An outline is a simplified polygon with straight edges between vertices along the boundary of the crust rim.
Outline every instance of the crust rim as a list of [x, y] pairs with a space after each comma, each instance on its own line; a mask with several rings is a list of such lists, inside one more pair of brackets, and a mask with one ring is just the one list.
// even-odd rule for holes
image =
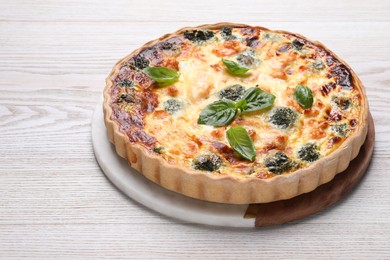
[[[301, 35], [281, 30], [272, 30], [262, 27], [243, 24], [225, 23], [207, 24], [194, 27], [186, 27], [179, 30], [174, 33], [168, 34], [145, 44], [116, 63], [106, 80], [106, 86], [103, 93], [104, 97], [103, 111], [108, 138], [114, 145], [118, 154], [129, 162], [130, 166], [142, 173], [148, 179], [169, 190], [194, 198], [214, 202], [234, 204], [265, 203], [292, 198], [301, 194], [309, 192], [321, 185], [330, 181], [339, 173], [345, 170], [351, 161], [358, 155], [359, 151], [365, 140], [367, 133], [368, 103], [364, 88], [356, 74], [349, 65], [321, 43], [317, 41], [313, 41]], [[334, 151], [329, 155], [313, 163], [309, 167], [295, 171], [289, 174], [279, 175], [269, 179], [248, 178], [244, 179], [233, 176], [221, 176], [210, 173], [197, 171], [180, 166], [170, 164], [158, 156], [151, 154], [141, 145], [130, 143], [127, 136], [119, 130], [119, 124], [111, 118], [112, 110], [109, 104], [111, 99], [110, 90], [113, 85], [113, 81], [123, 63], [130, 57], [138, 53], [145, 48], [165, 39], [176, 36], [189, 29], [216, 29], [227, 27], [250, 27], [273, 32], [290, 34], [302, 38], [327, 51], [349, 69], [354, 84], [362, 95], [361, 116], [357, 130]]]

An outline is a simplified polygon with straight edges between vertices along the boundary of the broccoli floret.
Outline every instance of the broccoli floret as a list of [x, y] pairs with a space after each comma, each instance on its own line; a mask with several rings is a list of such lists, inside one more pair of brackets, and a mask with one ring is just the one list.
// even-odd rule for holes
[[163, 103], [164, 108], [168, 113], [172, 115], [174, 114], [183, 107], [183, 103], [180, 101], [176, 99], [169, 99]]
[[164, 42], [162, 43], [161, 44], [161, 48], [164, 50], [168, 50], [172, 49], [173, 45], [172, 43], [168, 42]]
[[314, 69], [319, 70], [323, 70], [325, 67], [325, 65], [323, 61], [321, 60], [315, 60], [311, 65]]
[[212, 153], [204, 153], [206, 154], [202, 154], [193, 159], [192, 163], [192, 167], [197, 170], [207, 171], [211, 171], [210, 172], [218, 170], [222, 164], [222, 161], [220, 157]]
[[332, 96], [332, 100], [337, 106], [343, 110], [345, 110], [349, 108], [352, 104], [352, 101], [348, 99], [342, 97], [336, 96]]
[[292, 45], [295, 50], [299, 51], [303, 49], [304, 43], [301, 41], [297, 39], [296, 39], [292, 41]]
[[221, 29], [221, 37], [225, 40], [229, 40], [237, 38], [233, 35], [232, 34], [232, 28], [228, 27], [225, 27]]
[[126, 64], [126, 66], [127, 66], [134, 70], [138, 69], [141, 70], [149, 66], [150, 61], [143, 56], [139, 54], [131, 58]]
[[179, 45], [181, 40], [174, 38], [170, 38], [172, 39], [169, 39], [156, 45], [155, 48], [157, 51], [157, 53], [153, 52], [151, 55], [152, 57], [155, 56], [160, 56], [159, 51], [159, 50], [163, 52], [163, 53], [167, 53], [169, 55], [173, 55], [174, 53], [178, 53], [180, 48]]
[[264, 40], [268, 40], [275, 41], [278, 37], [279, 36], [274, 34], [267, 32], [263, 34], [262, 35], [262, 39]]
[[250, 67], [254, 64], [255, 60], [252, 56], [243, 54], [241, 54], [237, 57], [237, 61], [242, 65], [246, 67]]
[[347, 135], [348, 131], [348, 125], [345, 123], [342, 124], [334, 125], [331, 126], [332, 131], [335, 133], [339, 136], [343, 136], [343, 137]]
[[136, 55], [133, 59], [133, 65], [137, 68], [141, 70], [145, 68], [149, 65], [149, 61], [147, 59], [140, 55]]
[[297, 118], [297, 113], [293, 110], [287, 107], [278, 107], [274, 109], [270, 118], [271, 123], [272, 123], [277, 126], [281, 129], [286, 129], [295, 123], [295, 122]]
[[271, 34], [267, 32], [268, 33], [264, 33], [262, 36], [262, 39], [266, 40], [271, 39]]
[[311, 143], [308, 143], [304, 145], [298, 150], [298, 157], [302, 160], [310, 162], [313, 162], [319, 159], [320, 155], [321, 154], [317, 151], [317, 147], [315, 144]]
[[121, 94], [121, 96], [117, 99], [117, 103], [125, 102], [130, 103], [134, 103], [136, 102], [136, 98], [134, 94], [128, 93], [126, 94]]
[[237, 101], [241, 99], [245, 91], [245, 88], [242, 86], [238, 84], [227, 87], [218, 93], [220, 99], [228, 99], [233, 101]]
[[275, 174], [280, 174], [284, 172], [288, 171], [296, 167], [298, 165], [293, 160], [288, 157], [285, 153], [278, 151], [272, 156], [266, 158], [265, 161], [265, 165], [268, 169], [271, 172]]
[[162, 154], [165, 148], [162, 146], [158, 146], [160, 147], [155, 147], [153, 148], [153, 152], [157, 153], [158, 154]]
[[118, 86], [123, 87], [127, 87], [131, 88], [134, 87], [134, 82], [128, 79], [123, 79], [125, 80], [122, 80], [118, 82], [117, 83]]
[[206, 41], [214, 37], [214, 33], [211, 31], [194, 30], [190, 31], [186, 30], [184, 33], [184, 37], [193, 42], [199, 42]]

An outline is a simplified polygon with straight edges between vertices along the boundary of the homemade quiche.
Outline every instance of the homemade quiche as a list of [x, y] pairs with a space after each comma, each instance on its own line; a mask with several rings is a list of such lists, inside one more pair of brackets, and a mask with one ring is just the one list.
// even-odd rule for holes
[[129, 164], [154, 182], [168, 189], [191, 197], [209, 201], [235, 204], [262, 203], [291, 198], [313, 190], [320, 185], [330, 181], [338, 173], [346, 169], [350, 161], [356, 157], [367, 133], [368, 105], [363, 86], [356, 75], [348, 65], [320, 43], [311, 41], [304, 37], [293, 33], [239, 24], [222, 23], [182, 29], [146, 44], [118, 62], [107, 79], [104, 94], [104, 111], [109, 140], [114, 143], [117, 153], [128, 160]]

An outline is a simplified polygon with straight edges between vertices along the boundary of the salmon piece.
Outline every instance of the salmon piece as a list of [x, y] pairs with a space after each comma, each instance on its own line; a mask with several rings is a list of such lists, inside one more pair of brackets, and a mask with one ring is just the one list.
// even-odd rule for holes
[[178, 91], [177, 87], [176, 87], [172, 85], [173, 86], [169, 86], [167, 89], [169, 95], [173, 97], [177, 96], [178, 92]]
[[182, 151], [184, 154], [186, 158], [192, 158], [194, 154], [196, 154], [198, 151], [198, 146], [195, 142], [189, 141], [186, 145], [184, 149]]
[[313, 108], [311, 108], [304, 110], [304, 113], [306, 116], [315, 117], [319, 115], [319, 110], [312, 107]]
[[162, 67], [172, 68], [170, 69], [178, 70], [179, 68], [179, 62], [174, 58], [170, 58], [172, 59], [168, 59], [164, 61], [164, 66]]
[[270, 75], [274, 78], [283, 79], [281, 80], [286, 80], [288, 78], [286, 73], [283, 71], [273, 71]]
[[248, 132], [248, 134], [253, 141], [255, 141], [256, 137], [257, 137], [256, 132], [255, 130], [251, 129], [249, 129]]
[[225, 133], [225, 129], [224, 127], [220, 127], [216, 129], [214, 129], [211, 133], [211, 137], [212, 135], [215, 139], [216, 138], [220, 139], [224, 137]]
[[229, 41], [225, 41], [222, 45], [220, 45], [214, 49], [213, 50], [212, 52], [216, 55], [220, 57], [231, 56], [240, 52], [244, 51], [246, 47], [239, 42], [235, 40], [227, 40]]
[[196, 52], [192, 55], [197, 58], [198, 58], [198, 59], [203, 61], [207, 61], [207, 60], [204, 54], [200, 52]]
[[325, 137], [326, 135], [325, 131], [321, 130], [323, 129], [316, 128], [314, 129], [310, 132], [310, 137], [313, 139], [320, 139]]
[[217, 63], [217, 64], [210, 65], [214, 70], [218, 72], [221, 71], [222, 71], [222, 67], [221, 64]]
[[170, 115], [167, 111], [163, 110], [155, 110], [153, 114], [153, 117], [157, 119], [166, 119], [170, 117]]
[[287, 147], [286, 146], [288, 140], [288, 136], [284, 135], [279, 135], [276, 137], [276, 141], [275, 144], [276, 148], [280, 150], [283, 150]]
[[311, 128], [307, 128], [309, 132], [309, 136], [314, 139], [320, 139], [325, 137], [326, 135], [325, 129], [330, 125], [326, 122], [318, 122], [318, 121], [314, 119], [310, 119], [307, 123], [310, 127]]

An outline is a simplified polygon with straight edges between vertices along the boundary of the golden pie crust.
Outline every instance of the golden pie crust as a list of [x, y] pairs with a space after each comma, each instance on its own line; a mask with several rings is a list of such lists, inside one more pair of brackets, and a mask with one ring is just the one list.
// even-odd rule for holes
[[[142, 173], [146, 178], [167, 189], [194, 198], [214, 202], [234, 204], [264, 203], [292, 198], [301, 194], [309, 192], [315, 189], [320, 185], [331, 181], [336, 175], [347, 168], [351, 160], [357, 156], [361, 147], [365, 140], [367, 133], [368, 104], [363, 85], [351, 67], [319, 42], [314, 42], [300, 35], [284, 31], [274, 31], [261, 27], [253, 27], [245, 24], [219, 23], [220, 24], [205, 25], [183, 28], [172, 34], [167, 34], [153, 41], [147, 43], [124, 58], [117, 63], [106, 80], [106, 86], [104, 90], [104, 116], [109, 140], [113, 143], [118, 154], [127, 160], [132, 167]], [[130, 142], [128, 136], [121, 131], [119, 123], [112, 118], [113, 110], [110, 105], [112, 101], [111, 92], [116, 77], [128, 59], [146, 48], [171, 37], [183, 34], [186, 30], [203, 29], [219, 29], [224, 27], [243, 28], [248, 27], [278, 33], [284, 33], [296, 36], [324, 49], [334, 57], [349, 70], [353, 84], [358, 90], [361, 95], [360, 114], [359, 123], [356, 127], [354, 133], [347, 138], [337, 149], [330, 154], [314, 162], [307, 167], [299, 169], [289, 174], [281, 174], [268, 179], [252, 178], [240, 178], [236, 176], [215, 174], [194, 170], [183, 166], [170, 164], [160, 156], [149, 151], [142, 144]]]

